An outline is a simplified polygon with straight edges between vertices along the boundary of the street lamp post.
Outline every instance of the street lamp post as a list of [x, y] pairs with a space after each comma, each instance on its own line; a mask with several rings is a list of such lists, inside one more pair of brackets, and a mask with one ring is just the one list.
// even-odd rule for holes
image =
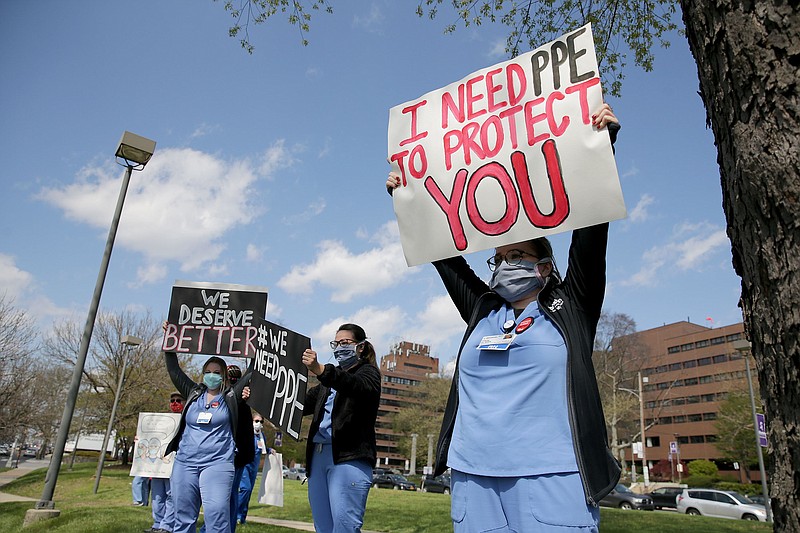
[[755, 441], [759, 465], [762, 488], [762, 493], [765, 500], [766, 518], [767, 522], [772, 522], [772, 515], [768, 492], [765, 469], [759, 434], [758, 422], [749, 359], [751, 353], [751, 342], [744, 340], [733, 341], [733, 348], [745, 357], [746, 373], [748, 383], [752, 414], [754, 426]]
[[[649, 488], [649, 471], [646, 460], [646, 450], [645, 423], [644, 412], [643, 389], [643, 383], [647, 382], [649, 378], [641, 376], [641, 372], [637, 372], [638, 388], [638, 392], [624, 387], [618, 387], [618, 389], [629, 393], [637, 397], [639, 401], [640, 427], [641, 443], [642, 472], [645, 489]], [[632, 448], [632, 463], [635, 473], [635, 462], [633, 459], [633, 446]]]
[[143, 339], [130, 335], [124, 335], [121, 340], [121, 344], [127, 347], [123, 356], [123, 366], [121, 371], [109, 420], [100, 453], [95, 478], [93, 493], [97, 493], [103, 468], [109, 438], [114, 424], [115, 416], [124, 382], [125, 373], [131, 349], [142, 344]]
[[[46, 476], [43, 492], [33, 511], [50, 511], [46, 517], [56, 517], [60, 513], [54, 510], [53, 497], [66, 442], [73, 415], [99, 304], [121, 214], [132, 171], [142, 170], [154, 153], [156, 142], [125, 131], [115, 154], [119, 163], [126, 168], [106, 244], [79, 349], [58, 433], [54, 445], [53, 452]], [[38, 519], [32, 516], [31, 520]]]
[[649, 470], [646, 457], [646, 445], [645, 426], [643, 392], [643, 378], [640, 370], [637, 374], [638, 378], [638, 383], [640, 411], [640, 427], [642, 443], [641, 450], [643, 476], [645, 489], [649, 488]]

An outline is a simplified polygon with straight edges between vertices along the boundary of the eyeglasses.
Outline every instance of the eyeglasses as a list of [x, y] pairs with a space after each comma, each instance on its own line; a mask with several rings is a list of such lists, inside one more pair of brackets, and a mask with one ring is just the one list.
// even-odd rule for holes
[[335, 341], [330, 341], [330, 345], [331, 349], [335, 349], [340, 346], [348, 346], [362, 344], [352, 339], [343, 339], [338, 341], [334, 340]]
[[253, 422], [256, 423], [261, 423], [264, 421], [260, 419], [254, 419]]
[[538, 259], [536, 256], [522, 250], [513, 249], [507, 252], [505, 255], [497, 254], [487, 260], [487, 264], [491, 272], [494, 272], [499, 265], [504, 261], [511, 266], [518, 266], [525, 255], [531, 257]]
[[170, 403], [183, 403], [183, 400], [181, 399], [176, 399], [172, 398], [174, 399], [170, 399]]

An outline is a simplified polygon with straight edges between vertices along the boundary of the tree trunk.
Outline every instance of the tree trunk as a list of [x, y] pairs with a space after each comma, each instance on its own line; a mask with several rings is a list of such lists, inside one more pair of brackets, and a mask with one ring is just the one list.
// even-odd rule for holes
[[701, 92], [718, 149], [724, 207], [733, 254], [733, 266], [742, 280], [741, 306], [747, 334], [752, 345], [766, 413], [772, 458], [768, 478], [774, 513], [774, 531], [800, 532], [800, 478], [796, 474], [800, 469], [800, 280], [797, 275], [800, 264], [800, 85], [800, 17], [796, 0], [788, 2], [733, 2], [729, 0], [681, 1], [688, 40], [698, 67]]

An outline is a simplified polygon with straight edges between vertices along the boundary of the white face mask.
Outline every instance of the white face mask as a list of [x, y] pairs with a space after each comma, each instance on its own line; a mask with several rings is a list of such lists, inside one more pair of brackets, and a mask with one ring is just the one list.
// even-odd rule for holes
[[255, 433], [260, 433], [263, 427], [263, 424], [260, 422], [254, 422], [253, 424], [253, 428]]

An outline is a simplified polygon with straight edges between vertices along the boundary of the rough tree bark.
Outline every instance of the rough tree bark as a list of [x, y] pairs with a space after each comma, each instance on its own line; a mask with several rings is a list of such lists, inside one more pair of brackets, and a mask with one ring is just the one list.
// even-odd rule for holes
[[737, 2], [730, 0], [681, 0], [688, 41], [697, 63], [701, 91], [718, 150], [724, 208], [733, 252], [733, 266], [742, 279], [741, 306], [748, 338], [751, 342], [766, 410], [772, 459], [768, 473], [775, 522], [774, 531], [800, 532], [800, 290], [800, 94], [800, 18], [797, 1]]

